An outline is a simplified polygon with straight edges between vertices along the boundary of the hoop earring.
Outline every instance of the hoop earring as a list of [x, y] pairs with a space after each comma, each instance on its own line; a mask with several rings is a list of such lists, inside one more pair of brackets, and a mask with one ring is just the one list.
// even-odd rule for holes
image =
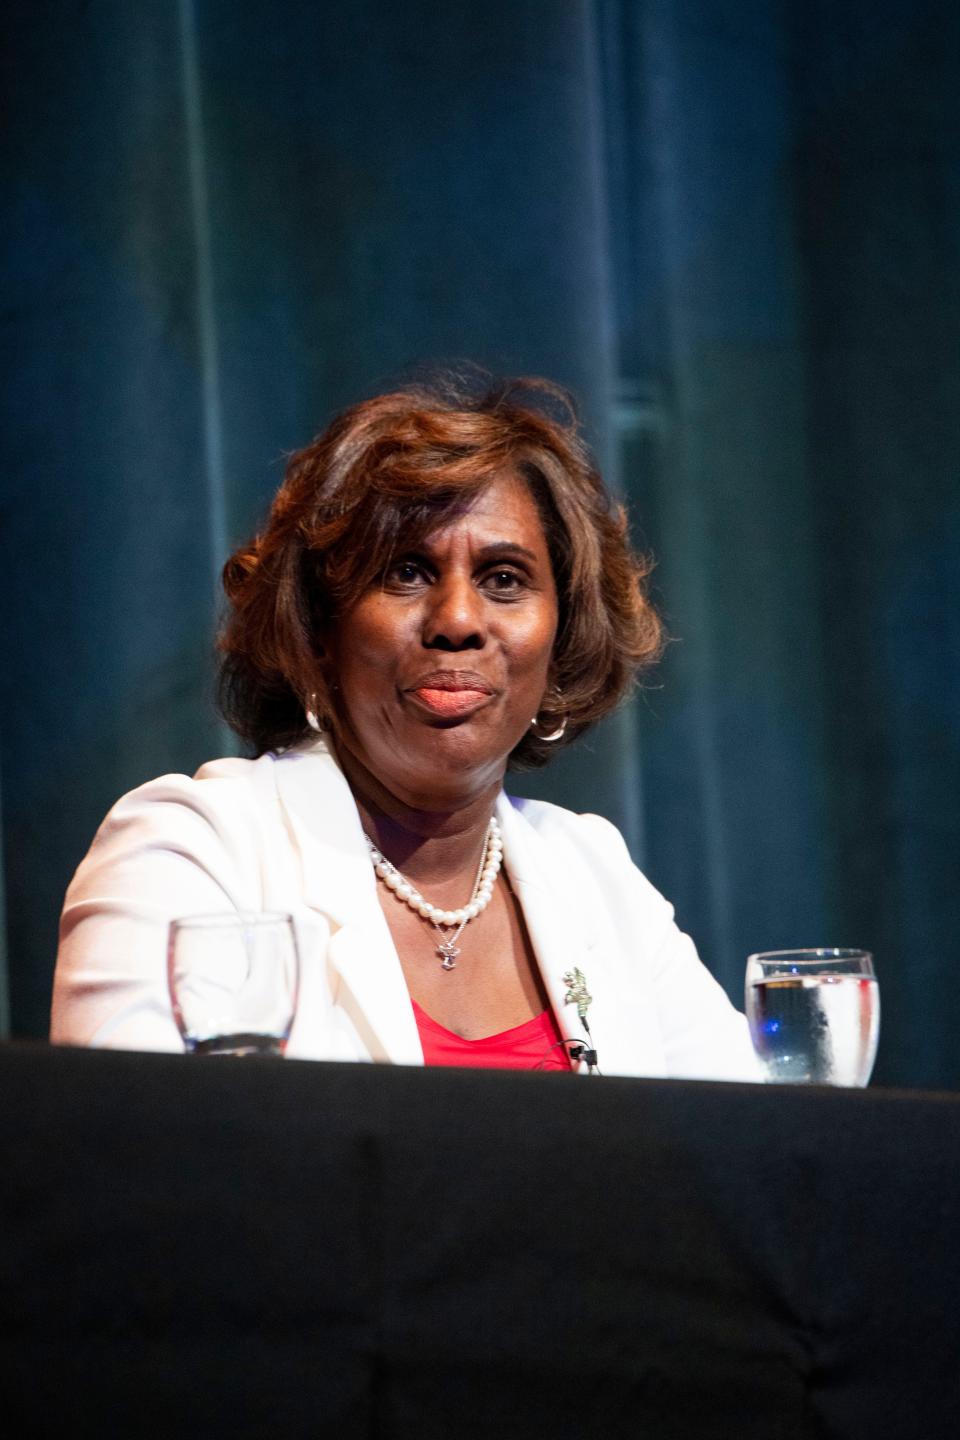
[[323, 733], [323, 727], [314, 708], [316, 704], [316, 695], [313, 691], [309, 697], [309, 706], [305, 708], [305, 719], [310, 729], [319, 734]]
[[553, 743], [561, 739], [565, 732], [567, 725], [567, 716], [563, 716], [560, 722], [559, 727], [550, 733], [546, 734], [542, 733], [538, 728], [538, 717], [535, 716], [531, 722], [531, 729], [535, 737], [544, 743]]

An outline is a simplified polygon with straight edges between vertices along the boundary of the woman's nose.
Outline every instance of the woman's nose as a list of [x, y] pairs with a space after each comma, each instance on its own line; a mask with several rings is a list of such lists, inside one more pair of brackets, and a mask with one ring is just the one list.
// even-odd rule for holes
[[486, 639], [486, 629], [482, 600], [470, 578], [449, 576], [437, 580], [429, 592], [430, 601], [424, 619], [423, 642], [425, 647], [451, 651], [482, 648]]

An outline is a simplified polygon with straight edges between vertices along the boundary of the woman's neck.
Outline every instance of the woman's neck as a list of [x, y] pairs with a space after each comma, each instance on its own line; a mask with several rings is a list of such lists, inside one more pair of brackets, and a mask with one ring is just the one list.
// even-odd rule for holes
[[338, 759], [356, 801], [365, 832], [389, 860], [420, 888], [457, 880], [475, 871], [500, 789], [499, 783], [457, 804], [447, 803], [443, 806], [411, 804], [393, 794], [345, 747], [337, 750]]

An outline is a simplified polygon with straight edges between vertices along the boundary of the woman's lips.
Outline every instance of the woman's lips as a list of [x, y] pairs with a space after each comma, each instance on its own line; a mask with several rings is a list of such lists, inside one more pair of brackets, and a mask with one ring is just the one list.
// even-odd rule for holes
[[491, 698], [489, 690], [477, 688], [436, 688], [429, 686], [421, 686], [410, 691], [424, 708], [443, 718], [455, 718], [466, 714]]

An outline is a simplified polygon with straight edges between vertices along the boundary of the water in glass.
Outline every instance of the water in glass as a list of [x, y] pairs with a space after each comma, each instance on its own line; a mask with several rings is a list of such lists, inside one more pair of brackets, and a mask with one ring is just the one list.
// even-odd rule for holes
[[865, 1086], [872, 1070], [879, 1036], [879, 990], [868, 952], [821, 949], [814, 951], [773, 952], [751, 956], [747, 966], [746, 1007], [753, 1044], [768, 1081], [777, 1082]]

